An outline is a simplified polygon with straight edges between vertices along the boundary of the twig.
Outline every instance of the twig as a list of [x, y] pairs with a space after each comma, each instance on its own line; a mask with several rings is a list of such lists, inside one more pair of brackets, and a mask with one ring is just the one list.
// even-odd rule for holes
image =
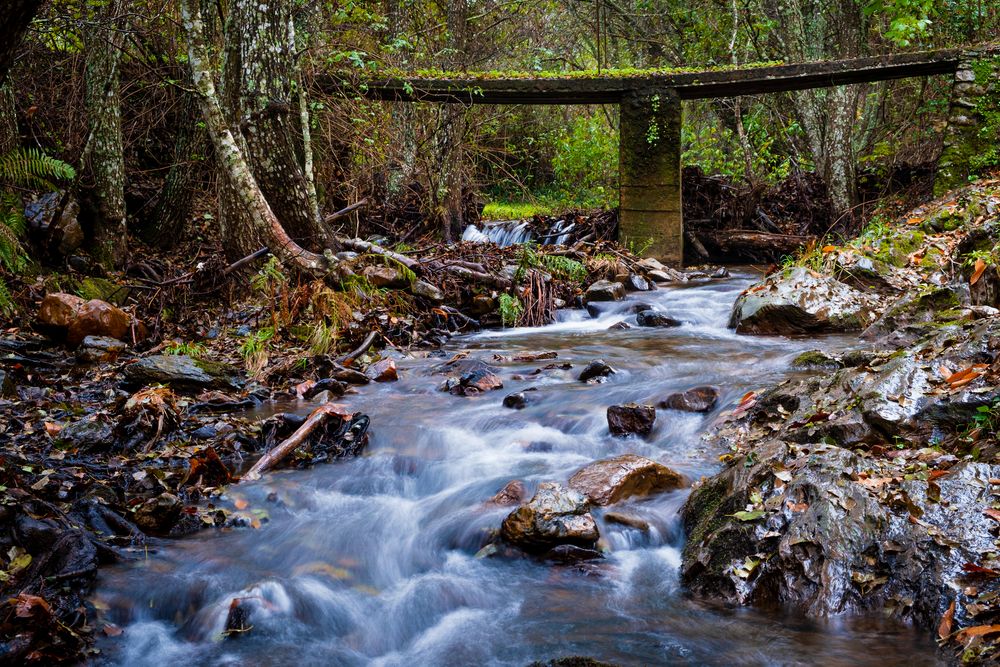
[[352, 212], [367, 205], [367, 199], [362, 199], [356, 203], [348, 206], [327, 216], [324, 221], [328, 223], [332, 222], [351, 213]]
[[261, 475], [273, 468], [304, 442], [315, 429], [326, 421], [329, 417], [334, 416], [344, 419], [349, 418], [349, 414], [343, 411], [343, 406], [339, 404], [328, 402], [316, 408], [296, 431], [261, 457], [247, 473], [243, 476], [241, 481], [254, 481], [260, 479]]
[[354, 361], [368, 350], [374, 343], [378, 335], [378, 331], [371, 331], [359, 347], [345, 355], [337, 359], [338, 364], [351, 365]]

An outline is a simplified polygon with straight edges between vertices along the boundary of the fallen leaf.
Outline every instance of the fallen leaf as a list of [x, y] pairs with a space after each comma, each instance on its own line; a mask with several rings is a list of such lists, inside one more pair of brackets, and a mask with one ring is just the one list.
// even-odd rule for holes
[[238, 498], [234, 501], [234, 505], [237, 510], [242, 510], [246, 509], [249, 505], [249, 503], [246, 499], [242, 498]]
[[963, 571], [973, 575], [979, 575], [995, 577], [1000, 577], [1000, 572], [991, 568], [984, 567], [967, 561], [962, 567]]
[[116, 625], [108, 623], [103, 628], [104, 634], [109, 637], [115, 637], [120, 636], [123, 632], [122, 628]]
[[834, 245], [825, 245], [821, 250], [823, 254], [825, 254], [836, 251], [837, 247]]
[[788, 509], [793, 512], [803, 512], [807, 510], [809, 506], [807, 503], [795, 503], [789, 502], [787, 505]]
[[1000, 523], [1000, 510], [993, 508], [987, 508], [983, 513], [988, 517]]
[[1000, 625], [981, 625], [960, 630], [955, 635], [955, 639], [960, 642], [963, 642], [972, 637], [979, 637], [992, 634], [1000, 633]]
[[760, 518], [765, 514], [765, 510], [756, 510], [752, 511], [743, 511], [737, 512], [731, 515], [738, 520], [746, 522], [754, 521]]
[[975, 285], [981, 277], [984, 272], [986, 268], [986, 264], [982, 258], [976, 260], [974, 267], [974, 270], [971, 276], [969, 281], [970, 285]]
[[952, 632], [956, 603], [953, 599], [950, 605], [944, 614], [939, 625], [938, 632], [939, 639], [946, 639]]

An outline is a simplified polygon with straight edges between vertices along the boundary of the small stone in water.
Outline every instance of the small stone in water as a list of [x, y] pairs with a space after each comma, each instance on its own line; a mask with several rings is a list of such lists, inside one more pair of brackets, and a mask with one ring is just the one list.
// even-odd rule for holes
[[527, 398], [523, 392], [517, 392], [506, 396], [503, 400], [503, 406], [508, 408], [520, 410], [527, 406]]
[[610, 431], [614, 436], [625, 436], [635, 434], [645, 436], [651, 432], [655, 421], [656, 412], [653, 406], [629, 403], [624, 405], [612, 406], [607, 409], [607, 418]]
[[714, 408], [720, 393], [717, 387], [705, 385], [693, 388], [684, 392], [672, 394], [658, 404], [658, 407], [688, 412], [708, 412]]
[[601, 359], [597, 359], [589, 363], [580, 374], [579, 379], [582, 382], [587, 382], [593, 380], [597, 382], [601, 382], [608, 376], [616, 372], [613, 368]]
[[676, 327], [681, 326], [682, 322], [658, 312], [651, 310], [645, 310], [637, 313], [637, 324], [642, 327]]

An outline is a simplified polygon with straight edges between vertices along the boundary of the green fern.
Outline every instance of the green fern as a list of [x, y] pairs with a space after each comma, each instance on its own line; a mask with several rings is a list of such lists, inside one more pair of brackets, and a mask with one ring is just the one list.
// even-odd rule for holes
[[584, 265], [578, 261], [559, 255], [546, 255], [542, 257], [542, 262], [546, 269], [554, 276], [575, 281], [582, 281], [587, 278], [588, 273]]
[[524, 306], [517, 296], [502, 293], [499, 297], [499, 309], [503, 326], [515, 326], [519, 320], [524, 311]]
[[76, 175], [74, 168], [70, 165], [60, 160], [48, 156], [35, 147], [25, 149], [16, 149], [4, 155], [0, 155], [0, 183], [6, 188], [13, 187], [56, 190], [53, 181], [74, 179]]

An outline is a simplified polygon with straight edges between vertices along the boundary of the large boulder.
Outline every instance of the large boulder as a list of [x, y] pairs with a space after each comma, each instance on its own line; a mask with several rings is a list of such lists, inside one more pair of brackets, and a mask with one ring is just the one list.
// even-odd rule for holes
[[729, 325], [739, 333], [750, 334], [775, 335], [861, 331], [873, 322], [884, 308], [886, 298], [870, 292], [863, 292], [829, 277], [818, 274], [803, 267], [796, 267], [789, 271], [774, 275], [746, 290], [735, 302]]
[[652, 430], [655, 421], [656, 413], [654, 406], [629, 403], [622, 405], [612, 406], [607, 409], [607, 418], [609, 429], [613, 435], [621, 437], [631, 435], [648, 435]]
[[612, 504], [629, 497], [650, 495], [679, 488], [685, 485], [684, 477], [667, 467], [647, 458], [632, 454], [626, 454], [621, 456], [592, 463], [578, 471], [569, 479], [569, 487], [585, 495], [593, 504], [601, 506]]
[[196, 391], [203, 389], [240, 389], [245, 382], [241, 373], [233, 367], [226, 364], [197, 359], [184, 355], [155, 355], [140, 360], [125, 367], [124, 372], [126, 384], [133, 386], [143, 386], [151, 384], [165, 384], [176, 390]]
[[955, 599], [955, 626], [968, 624], [976, 589], [968, 586], [969, 569], [986, 563], [987, 553], [994, 551], [993, 482], [1000, 474], [1000, 466], [964, 462], [926, 477], [908, 474], [905, 467], [889, 459], [863, 457], [840, 447], [814, 443], [796, 445], [776, 440], [757, 445], [751, 455], [736, 458], [724, 471], [695, 489], [681, 512], [688, 539], [682, 554], [681, 581], [694, 594], [735, 604], [788, 605], [815, 617], [861, 610], [893, 616], [935, 629]]
[[584, 295], [587, 302], [617, 301], [625, 298], [626, 292], [625, 288], [621, 283], [607, 280], [598, 280], [589, 286]]
[[529, 552], [538, 553], [547, 551], [557, 546], [566, 544], [593, 549], [599, 538], [597, 524], [589, 512], [590, 502], [584, 494], [554, 482], [541, 483], [534, 496], [509, 514], [504, 520], [501, 527], [501, 535], [509, 543]]

